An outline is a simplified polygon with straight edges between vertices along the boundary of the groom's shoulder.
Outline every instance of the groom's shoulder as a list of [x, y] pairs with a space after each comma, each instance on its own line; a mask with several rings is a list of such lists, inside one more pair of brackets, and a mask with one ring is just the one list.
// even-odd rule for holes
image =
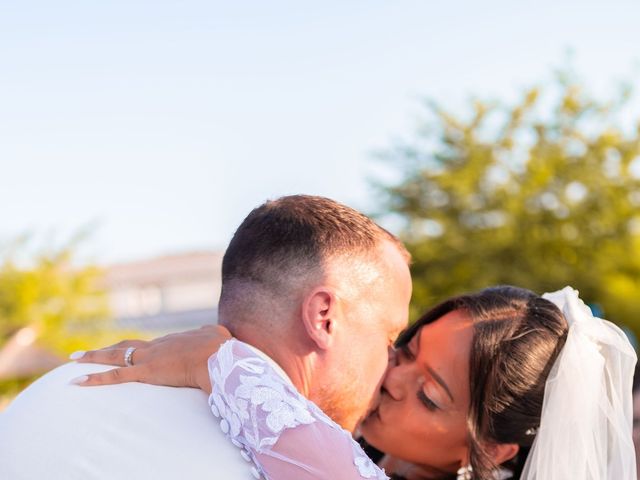
[[226, 478], [246, 478], [249, 470], [236, 448], [225, 438], [209, 409], [206, 393], [196, 389], [164, 387], [134, 383], [96, 387], [81, 387], [70, 383], [78, 376], [114, 368], [102, 365], [69, 363], [44, 375], [21, 393], [0, 417], [0, 473], [4, 468], [20, 470], [22, 476], [0, 478], [41, 478], [33, 476], [42, 473], [46, 479], [47, 470], [61, 472], [60, 478], [90, 478], [103, 479], [136, 473], [138, 478], [173, 478], [210, 475], [227, 469], [232, 475]]
[[202, 416], [208, 418], [206, 394], [196, 389], [164, 387], [134, 383], [96, 387], [82, 387], [71, 383], [74, 379], [84, 375], [109, 370], [112, 366], [90, 364], [68, 363], [48, 372], [23, 391], [9, 406], [6, 413], [10, 415], [43, 416], [54, 412], [59, 416], [80, 417], [89, 416], [99, 423], [122, 414], [132, 415], [142, 415], [148, 418], [167, 413], [165, 409], [175, 407], [177, 401], [181, 407], [194, 410]]
[[[128, 399], [129, 403], [140, 403], [135, 401], [135, 397], [181, 398], [183, 401], [201, 404], [204, 398], [206, 403], [206, 394], [196, 389], [186, 388], [177, 388], [148, 385], [134, 382], [121, 384], [96, 387], [83, 387], [73, 384], [73, 380], [84, 375], [111, 370], [113, 366], [94, 364], [84, 364], [72, 362], [63, 365], [47, 373], [38, 379], [20, 394], [10, 406], [19, 405], [25, 401], [41, 400], [43, 395], [50, 399], [57, 395], [69, 399], [91, 399], [96, 402], [93, 407], [102, 403], [112, 402], [116, 398]], [[134, 392], [134, 398], [130, 397]]]

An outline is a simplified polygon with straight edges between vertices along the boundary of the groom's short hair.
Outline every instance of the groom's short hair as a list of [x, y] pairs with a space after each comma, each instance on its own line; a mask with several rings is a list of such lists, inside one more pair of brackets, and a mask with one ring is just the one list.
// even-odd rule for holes
[[305, 195], [293, 195], [266, 202], [253, 210], [237, 229], [224, 255], [222, 266], [222, 290], [220, 300], [220, 314], [232, 313], [231, 308], [249, 307], [257, 301], [257, 292], [266, 293], [281, 300], [297, 286], [301, 286], [307, 279], [322, 275], [327, 263], [336, 258], [365, 258], [373, 263], [379, 260], [379, 246], [383, 240], [392, 241], [409, 263], [410, 255], [398, 239], [366, 216], [351, 208], [325, 197]]

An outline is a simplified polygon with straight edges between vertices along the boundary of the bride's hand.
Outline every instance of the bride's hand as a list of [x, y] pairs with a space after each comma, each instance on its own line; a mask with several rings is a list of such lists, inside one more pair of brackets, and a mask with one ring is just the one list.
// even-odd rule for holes
[[[211, 392], [207, 361], [231, 335], [225, 327], [214, 325], [198, 329], [169, 335], [149, 341], [135, 340], [126, 340], [102, 349], [72, 354], [71, 358], [81, 363], [94, 363], [116, 365], [121, 367], [105, 372], [82, 376], [72, 382], [84, 386], [91, 386], [133, 382], [180, 387], [192, 387], [199, 388], [209, 393]], [[130, 356], [131, 367], [125, 365], [125, 356], [129, 348], [135, 348]]]

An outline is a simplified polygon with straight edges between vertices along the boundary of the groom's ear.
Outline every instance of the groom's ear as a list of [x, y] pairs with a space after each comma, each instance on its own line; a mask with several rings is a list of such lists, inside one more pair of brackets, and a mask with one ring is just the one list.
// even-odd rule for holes
[[308, 336], [316, 345], [319, 349], [326, 350], [332, 346], [335, 329], [335, 324], [339, 308], [336, 295], [332, 290], [326, 287], [318, 287], [311, 292], [304, 300], [302, 308], [302, 321]]

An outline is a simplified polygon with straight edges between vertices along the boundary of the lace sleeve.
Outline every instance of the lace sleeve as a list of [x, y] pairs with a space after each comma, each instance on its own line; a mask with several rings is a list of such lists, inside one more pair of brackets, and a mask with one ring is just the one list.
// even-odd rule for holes
[[253, 462], [252, 472], [256, 478], [264, 478], [273, 480], [298, 479], [333, 479], [356, 480], [367, 479], [388, 480], [387, 476], [366, 455], [350, 434], [330, 419], [313, 403], [300, 394], [292, 384], [267, 361], [242, 342], [230, 339], [209, 360], [209, 370], [213, 390], [209, 402], [213, 414], [220, 419], [220, 427], [234, 445], [242, 449], [241, 454], [248, 461]]

